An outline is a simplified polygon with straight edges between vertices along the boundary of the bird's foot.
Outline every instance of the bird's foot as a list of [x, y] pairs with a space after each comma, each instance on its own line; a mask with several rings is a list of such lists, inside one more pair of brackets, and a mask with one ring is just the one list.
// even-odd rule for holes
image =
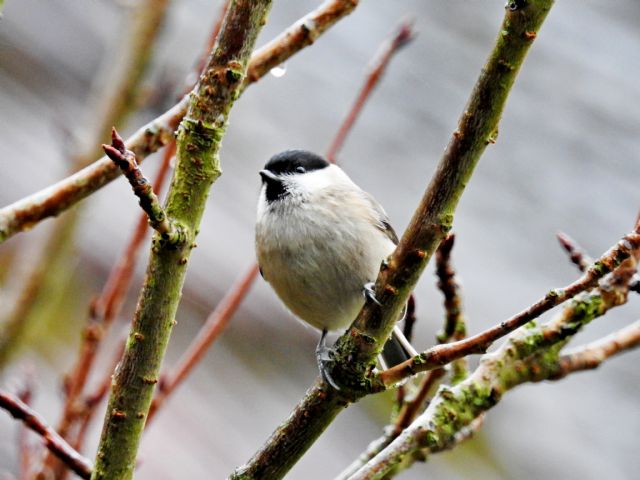
[[334, 388], [334, 389], [339, 391], [341, 389], [331, 376], [330, 368], [334, 362], [332, 349], [326, 346], [325, 340], [326, 342], [327, 329], [323, 329], [321, 337], [316, 349], [316, 359], [319, 371], [324, 381]]

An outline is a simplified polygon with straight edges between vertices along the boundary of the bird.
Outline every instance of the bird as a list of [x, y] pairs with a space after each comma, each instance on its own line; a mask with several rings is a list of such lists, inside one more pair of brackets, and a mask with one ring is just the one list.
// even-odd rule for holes
[[[256, 255], [261, 274], [289, 310], [301, 320], [322, 331], [316, 354], [321, 373], [326, 378], [324, 365], [327, 360], [327, 350], [324, 343], [327, 332], [347, 328], [356, 317], [369, 296], [376, 302], [372, 287], [382, 263], [395, 249], [398, 239], [383, 208], [370, 194], [358, 187], [342, 169], [319, 155], [305, 150], [287, 150], [272, 157], [259, 172], [262, 182], [258, 203], [255, 236]], [[416, 354], [397, 326], [384, 349], [382, 361], [384, 367], [391, 366]]]

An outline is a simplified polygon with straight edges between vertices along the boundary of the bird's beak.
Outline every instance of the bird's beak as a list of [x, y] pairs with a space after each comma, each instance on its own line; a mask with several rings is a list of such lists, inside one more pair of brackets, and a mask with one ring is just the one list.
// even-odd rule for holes
[[276, 182], [280, 183], [281, 179], [272, 172], [264, 169], [259, 171], [259, 175], [260, 175], [263, 181], [263, 183], [272, 182]]

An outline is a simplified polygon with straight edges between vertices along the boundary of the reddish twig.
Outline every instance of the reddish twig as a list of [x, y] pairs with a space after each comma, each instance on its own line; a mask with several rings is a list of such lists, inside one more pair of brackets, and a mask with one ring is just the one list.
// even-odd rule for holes
[[164, 240], [170, 243], [177, 243], [183, 240], [183, 232], [169, 220], [158, 198], [154, 192], [151, 184], [143, 175], [136, 161], [135, 154], [131, 151], [126, 149], [123, 139], [120, 137], [115, 128], [112, 128], [112, 145], [103, 144], [102, 147], [107, 155], [122, 171], [132, 187], [135, 195], [140, 199], [139, 204], [148, 217], [150, 226], [160, 234]]
[[326, 157], [329, 162], [335, 163], [338, 152], [342, 147], [347, 136], [361, 111], [386, 69], [391, 59], [398, 50], [409, 43], [414, 38], [413, 25], [413, 21], [405, 20], [400, 25], [393, 37], [384, 43], [380, 48], [366, 75], [366, 80], [360, 90], [356, 99], [327, 152]]
[[640, 247], [640, 226], [636, 224], [636, 230], [626, 236], [614, 247], [607, 252], [586, 271], [582, 277], [566, 287], [550, 291], [547, 295], [525, 310], [489, 329], [466, 339], [443, 345], [434, 346], [418, 356], [379, 374], [379, 378], [385, 386], [391, 385], [418, 372], [430, 370], [471, 354], [485, 353], [487, 349], [493, 342], [541, 315], [547, 311], [582, 292], [594, 287], [601, 278], [612, 271]]
[[569, 236], [562, 232], [558, 232], [556, 235], [560, 244], [569, 255], [570, 259], [578, 268], [582, 272], [586, 271], [593, 262], [589, 255]]
[[6, 410], [16, 419], [21, 421], [25, 426], [41, 436], [47, 448], [70, 468], [82, 478], [90, 480], [92, 467], [91, 463], [70, 446], [60, 435], [47, 425], [43, 418], [18, 398], [4, 391], [0, 391], [0, 407]]
[[[27, 430], [26, 428], [21, 428], [18, 435], [19, 455], [20, 461], [19, 480], [28, 480], [30, 477], [30, 471], [32, 463], [31, 455], [32, 453], [31, 448], [28, 441]], [[19, 400], [29, 407], [33, 396], [33, 384], [29, 375], [28, 374], [25, 383], [18, 394]]]
[[259, 271], [258, 266], [254, 264], [228, 291], [208, 317], [204, 324], [180, 359], [177, 365], [172, 373], [163, 375], [160, 380], [158, 390], [151, 407], [146, 424], [148, 425], [159, 408], [170, 394], [180, 385], [201, 359], [229, 322], [250, 289]]

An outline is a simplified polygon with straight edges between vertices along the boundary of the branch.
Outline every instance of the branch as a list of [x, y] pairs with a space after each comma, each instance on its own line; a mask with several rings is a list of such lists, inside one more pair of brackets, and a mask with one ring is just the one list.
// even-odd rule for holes
[[391, 59], [399, 49], [405, 46], [414, 38], [413, 25], [412, 21], [404, 20], [399, 26], [396, 32], [392, 38], [381, 46], [372, 63], [372, 66], [368, 69], [367, 78], [358, 95], [348, 115], [347, 115], [326, 154], [327, 161], [335, 164], [337, 154], [342, 147], [348, 134], [370, 95], [384, 73]]
[[72, 448], [64, 439], [49, 426], [46, 423], [43, 418], [18, 398], [4, 391], [0, 391], [0, 407], [8, 411], [14, 418], [23, 422], [25, 426], [41, 436], [47, 448], [72, 469], [77, 474], [82, 478], [90, 480], [92, 467], [89, 461]]
[[552, 290], [534, 304], [521, 312], [493, 327], [466, 339], [448, 344], [435, 346], [413, 358], [379, 374], [379, 379], [384, 386], [389, 386], [418, 372], [430, 370], [471, 354], [484, 353], [495, 341], [543, 314], [556, 306], [577, 295], [596, 286], [599, 280], [612, 271], [628, 258], [640, 247], [640, 228], [623, 237], [618, 244], [607, 252], [576, 281], [564, 288]]
[[209, 58], [207, 66], [191, 96], [188, 110], [179, 128], [177, 142], [177, 163], [166, 203], [166, 213], [170, 221], [181, 227], [186, 241], [171, 245], [161, 241], [159, 234], [155, 235], [144, 285], [141, 292], [124, 354], [113, 378], [110, 397], [96, 459], [94, 479], [132, 479], [140, 439], [173, 325], [186, 274], [186, 267], [202, 217], [211, 185], [221, 174], [219, 155], [220, 144], [225, 132], [230, 111], [239, 93], [253, 46], [270, 8], [270, 0], [237, 0], [230, 3], [217, 43]]
[[561, 356], [558, 360], [558, 366], [557, 370], [551, 379], [555, 380], [563, 378], [569, 374], [575, 372], [594, 369], [601, 365], [604, 361], [613, 356], [640, 346], [640, 321], [636, 321], [630, 325], [608, 336], [566, 353]]
[[559, 242], [568, 255], [573, 264], [576, 265], [581, 272], [586, 271], [593, 262], [589, 255], [570, 237], [562, 232], [558, 232], [556, 236]]
[[[46, 218], [60, 214], [118, 177], [120, 171], [109, 158], [102, 158], [89, 166], [53, 185], [0, 209], [0, 244], [17, 233], [27, 230]], [[250, 64], [251, 78], [243, 84], [243, 89], [260, 79], [272, 68], [283, 62], [310, 44], [338, 21], [352, 11], [358, 3], [354, 0], [334, 0], [326, 2], [315, 11], [295, 24], [274, 40], [257, 51], [253, 56]], [[185, 114], [189, 103], [188, 94], [169, 110], [142, 127], [126, 141], [126, 148], [134, 152], [139, 162], [165, 145], [174, 138], [174, 132]], [[312, 37], [294, 33], [311, 26]]]
[[456, 205], [484, 148], [492, 141], [510, 88], [534, 38], [552, 4], [552, 0], [529, 1], [522, 9], [507, 11], [495, 47], [477, 82], [459, 125], [416, 212], [412, 221], [397, 249], [383, 268], [376, 283], [376, 296], [380, 304], [368, 302], [346, 334], [339, 338], [334, 351], [335, 363], [329, 374], [344, 387], [338, 392], [318, 378], [288, 418], [274, 432], [261, 449], [232, 475], [231, 479], [271, 478], [275, 479], [283, 477], [338, 414], [342, 409], [375, 389], [369, 376], [375, 360], [428, 260], [450, 226]]
[[184, 240], [182, 233], [179, 228], [170, 222], [158, 198], [154, 192], [151, 184], [143, 175], [136, 162], [135, 154], [131, 151], [126, 149], [125, 145], [122, 139], [118, 134], [114, 127], [112, 130], [112, 145], [103, 144], [102, 147], [107, 155], [122, 171], [132, 187], [135, 195], [139, 197], [139, 204], [148, 217], [150, 226], [159, 233], [163, 240], [171, 244], [176, 244]]
[[[65, 402], [62, 415], [57, 426], [57, 430], [63, 438], [69, 439], [70, 432], [76, 421], [80, 421], [80, 426], [73, 442], [71, 442], [77, 450], [81, 450], [86, 429], [93, 414], [93, 410], [109, 389], [114, 368], [110, 368], [97, 392], [90, 395], [84, 399], [80, 398], [94, 363], [100, 342], [119, 313], [132, 278], [136, 262], [148, 228], [148, 218], [143, 211], [120, 259], [113, 267], [99, 296], [92, 301], [89, 310], [88, 322], [84, 330], [81, 344], [75, 364], [65, 380]], [[155, 189], [161, 190], [167, 177], [171, 159], [175, 151], [175, 141], [171, 143], [164, 152], [164, 157], [154, 180]], [[51, 469], [55, 466], [49, 457], [43, 463], [43, 469]], [[114, 366], [123, 354], [120, 350]]]
[[[117, 166], [108, 158], [104, 157], [74, 174], [49, 187], [0, 209], [0, 243], [14, 235], [27, 229], [48, 217], [56, 216], [79, 202], [119, 176], [120, 172]], [[173, 133], [185, 113], [189, 98], [185, 96], [180, 102], [162, 115], [141, 128], [126, 141], [127, 148], [133, 151], [139, 161], [168, 143], [173, 137]]]

